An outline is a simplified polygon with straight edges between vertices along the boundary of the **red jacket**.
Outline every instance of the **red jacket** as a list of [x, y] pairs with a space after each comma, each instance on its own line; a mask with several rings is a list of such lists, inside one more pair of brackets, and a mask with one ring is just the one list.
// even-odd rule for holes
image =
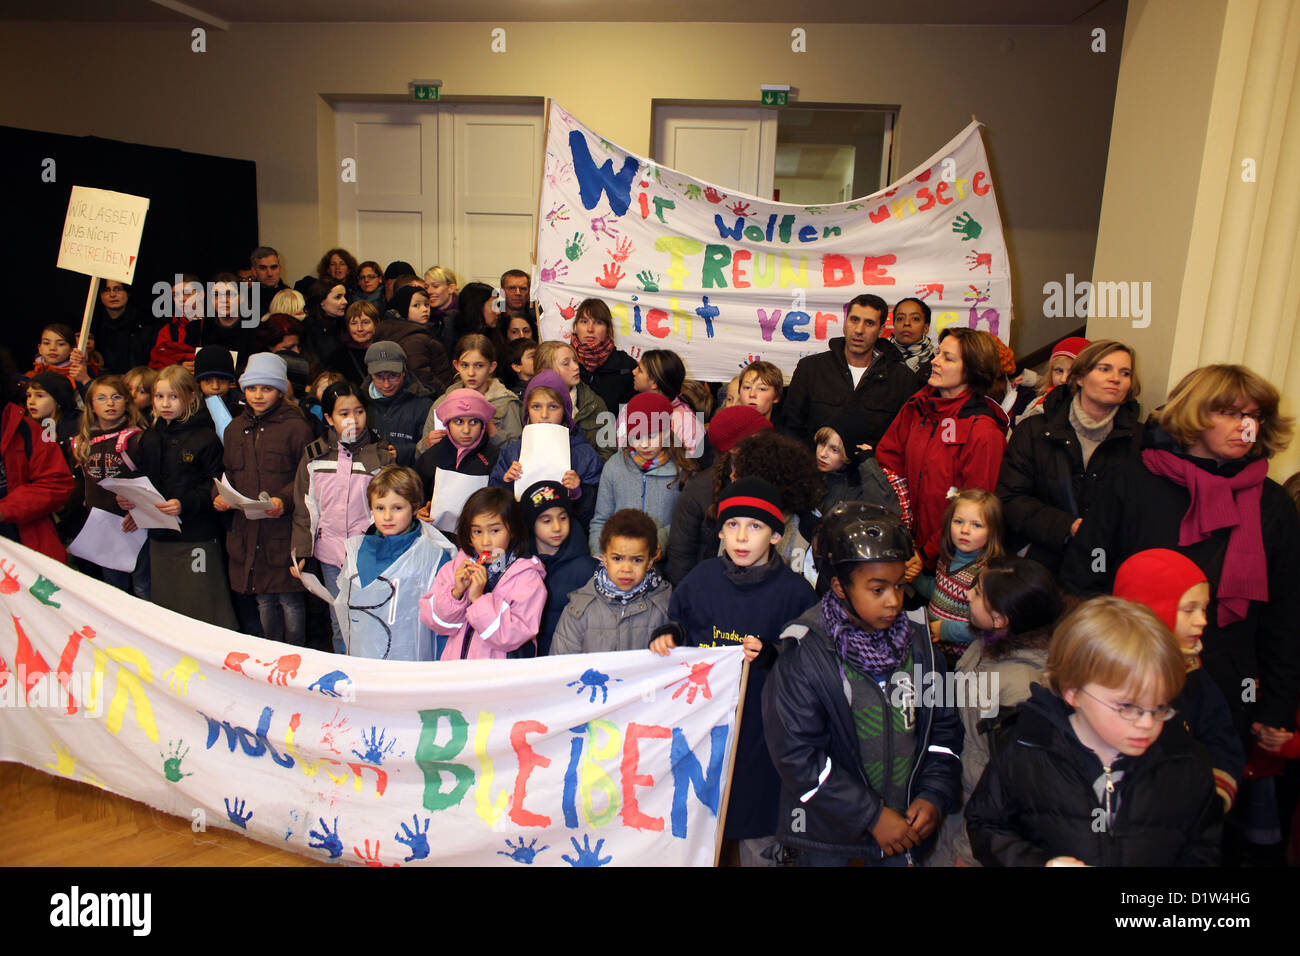
[[915, 521], [915, 541], [928, 569], [933, 569], [938, 555], [949, 489], [983, 488], [991, 493], [995, 490], [1006, 443], [1007, 416], [995, 401], [967, 393], [948, 399], [940, 398], [933, 386], [926, 385], [905, 403], [879, 443], [875, 455], [880, 464], [907, 479]]
[[157, 371], [171, 365], [193, 360], [202, 336], [202, 320], [175, 317], [159, 330], [154, 346], [150, 353], [149, 366]]
[[17, 405], [5, 404], [0, 422], [0, 455], [3, 459], [7, 492], [0, 500], [0, 522], [17, 525], [20, 543], [60, 561], [66, 561], [65, 549], [60, 542], [51, 515], [68, 502], [74, 490], [74, 481], [57, 442], [42, 440], [42, 426], [27, 417]]

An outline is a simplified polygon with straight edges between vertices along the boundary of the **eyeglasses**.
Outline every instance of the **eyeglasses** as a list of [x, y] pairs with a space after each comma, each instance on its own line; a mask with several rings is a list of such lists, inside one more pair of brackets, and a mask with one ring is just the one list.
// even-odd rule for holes
[[1145, 714], [1150, 714], [1155, 721], [1166, 722], [1173, 718], [1178, 713], [1175, 709], [1167, 705], [1163, 705], [1154, 709], [1146, 709], [1134, 704], [1115, 705], [1105, 701], [1088, 692], [1080, 687], [1081, 692], [1114, 711], [1124, 720], [1130, 722], [1136, 722]]
[[116, 394], [109, 395], [102, 394], [94, 396], [94, 403], [99, 404], [107, 404], [125, 401], [123, 396]]

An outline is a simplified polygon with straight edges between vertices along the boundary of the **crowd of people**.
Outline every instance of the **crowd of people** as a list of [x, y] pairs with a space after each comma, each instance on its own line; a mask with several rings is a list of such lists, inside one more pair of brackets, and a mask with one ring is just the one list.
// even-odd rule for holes
[[[1281, 486], [1267, 477], [1268, 462], [1292, 437], [1276, 387], [1242, 365], [1196, 368], [1143, 412], [1136, 350], [1116, 340], [1062, 339], [1039, 377], [989, 332], [954, 326], [935, 331], [925, 301], [860, 295], [845, 305], [842, 331], [792, 372], [755, 360], [730, 382], [700, 383], [670, 349], [631, 356], [617, 346], [611, 309], [597, 297], [577, 304], [563, 338], [541, 341], [526, 271], [507, 270], [497, 287], [461, 282], [451, 269], [365, 261], [333, 248], [294, 289], [283, 282], [278, 252], [259, 246], [245, 270], [179, 278], [162, 310], [119, 282], [104, 282], [84, 352], [68, 324], [48, 324], [0, 422], [0, 533], [132, 594], [182, 614], [273, 640], [361, 657], [430, 661], [737, 645], [750, 665], [724, 837], [741, 865], [1205, 865], [1295, 862], [1300, 638], [1284, 596], [1300, 582], [1300, 475]], [[65, 552], [95, 508], [135, 533], [134, 504], [99, 483], [147, 476], [180, 529], [150, 528], [134, 568], [103, 567]], [[569, 467], [557, 479], [527, 480], [522, 445], [538, 424], [567, 432]], [[217, 478], [257, 505], [250, 511], [216, 491]], [[304, 591], [311, 574], [335, 597], [328, 604]]]

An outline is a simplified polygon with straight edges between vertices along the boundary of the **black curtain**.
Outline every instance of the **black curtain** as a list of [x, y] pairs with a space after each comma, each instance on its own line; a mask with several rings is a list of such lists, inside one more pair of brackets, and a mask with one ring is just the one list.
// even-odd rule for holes
[[[90, 278], [55, 268], [70, 192], [74, 185], [100, 188], [150, 198], [131, 296], [136, 308], [152, 314], [155, 282], [171, 282], [176, 273], [194, 273], [205, 283], [216, 273], [248, 265], [249, 252], [258, 245], [255, 162], [147, 146], [94, 137], [78, 137], [0, 126], [0, 166], [10, 187], [6, 205], [10, 236], [5, 255], [11, 267], [2, 340], [20, 371], [30, 370], [42, 325], [58, 320], [79, 329]], [[48, 160], [53, 160], [54, 182], [45, 181]]]

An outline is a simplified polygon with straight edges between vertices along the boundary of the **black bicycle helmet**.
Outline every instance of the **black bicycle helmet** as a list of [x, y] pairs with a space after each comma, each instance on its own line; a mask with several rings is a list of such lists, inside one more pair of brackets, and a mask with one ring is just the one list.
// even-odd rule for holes
[[826, 515], [816, 536], [814, 547], [818, 570], [823, 573], [831, 573], [842, 564], [879, 561], [907, 561], [915, 555], [912, 537], [900, 517], [879, 506], [859, 501], [845, 501], [837, 504]]

